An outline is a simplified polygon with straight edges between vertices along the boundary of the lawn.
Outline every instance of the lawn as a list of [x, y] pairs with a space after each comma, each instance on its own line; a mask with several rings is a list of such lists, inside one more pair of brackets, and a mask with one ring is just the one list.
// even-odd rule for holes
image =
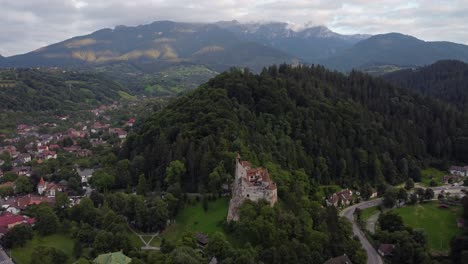
[[367, 221], [367, 219], [371, 217], [373, 215], [379, 211], [378, 207], [376, 206], [372, 207], [370, 207], [362, 210], [361, 213], [361, 218], [363, 221]]
[[208, 211], [205, 212], [201, 202], [185, 208], [177, 215], [175, 223], [170, 225], [162, 234], [163, 237], [171, 241], [176, 241], [181, 238], [184, 233], [189, 231], [195, 234], [201, 232], [209, 235], [217, 231], [223, 232], [222, 225], [223, 221], [226, 219], [229, 202], [228, 198], [222, 198], [208, 203]]
[[441, 171], [434, 168], [428, 168], [421, 171], [422, 176], [421, 183], [422, 184], [429, 187], [430, 185], [430, 183], [433, 179], [436, 183], [436, 186], [440, 186], [443, 185], [442, 178], [442, 177], [448, 173]]
[[430, 202], [428, 203], [420, 204], [394, 209], [403, 219], [405, 225], [409, 226], [416, 229], [423, 229], [426, 233], [428, 237], [428, 243], [429, 249], [433, 252], [448, 252], [450, 246], [450, 242], [453, 237], [461, 233], [461, 229], [458, 228], [456, 222], [457, 218], [461, 215], [461, 207], [454, 207], [447, 209], [440, 209], [437, 202]]
[[15, 248], [11, 250], [12, 257], [15, 263], [20, 264], [29, 264], [31, 261], [31, 256], [33, 251], [35, 247], [40, 246], [52, 247], [63, 251], [68, 257], [68, 263], [73, 263], [74, 259], [73, 254], [74, 244], [75, 244], [74, 240], [67, 236], [63, 234], [56, 234], [48, 236], [40, 236], [37, 234], [35, 234], [32, 240], [28, 241], [24, 247], [19, 248]]

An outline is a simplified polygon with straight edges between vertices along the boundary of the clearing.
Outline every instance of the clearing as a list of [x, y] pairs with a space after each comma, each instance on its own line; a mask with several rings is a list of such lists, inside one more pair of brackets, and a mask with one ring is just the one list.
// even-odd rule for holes
[[33, 239], [27, 242], [24, 247], [15, 248], [11, 250], [11, 254], [13, 259], [15, 263], [20, 264], [29, 264], [31, 261], [31, 256], [33, 252], [35, 247], [39, 246], [52, 247], [60, 250], [64, 252], [68, 257], [67, 263], [73, 263], [74, 259], [73, 252], [75, 241], [66, 235], [64, 234], [55, 234], [47, 236], [41, 236], [35, 233]]
[[446, 209], [440, 208], [438, 206], [438, 202], [427, 202], [429, 203], [418, 204], [410, 206], [394, 209], [403, 219], [405, 225], [409, 226], [415, 229], [422, 229], [426, 232], [428, 239], [428, 245], [431, 252], [442, 252], [447, 253], [450, 248], [450, 243], [452, 238], [461, 233], [461, 229], [457, 227], [456, 219], [461, 215], [461, 208], [457, 206]]
[[428, 169], [421, 170], [422, 177], [421, 180], [421, 184], [422, 184], [427, 187], [431, 187], [430, 183], [433, 179], [434, 180], [436, 184], [435, 186], [439, 186], [443, 185], [442, 178], [445, 175], [447, 175], [447, 173], [434, 168], [426, 168]]

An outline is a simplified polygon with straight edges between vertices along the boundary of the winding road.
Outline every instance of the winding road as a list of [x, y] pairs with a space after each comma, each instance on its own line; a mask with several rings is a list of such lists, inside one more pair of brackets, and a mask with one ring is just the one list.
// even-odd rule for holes
[[378, 253], [372, 245], [368, 240], [357, 224], [354, 220], [354, 212], [356, 208], [363, 209], [376, 206], [382, 203], [382, 199], [381, 198], [373, 200], [365, 201], [346, 208], [340, 212], [340, 216], [343, 216], [349, 220], [352, 224], [352, 228], [353, 232], [359, 239], [362, 246], [366, 252], [367, 256], [367, 264], [383, 264], [382, 259]]

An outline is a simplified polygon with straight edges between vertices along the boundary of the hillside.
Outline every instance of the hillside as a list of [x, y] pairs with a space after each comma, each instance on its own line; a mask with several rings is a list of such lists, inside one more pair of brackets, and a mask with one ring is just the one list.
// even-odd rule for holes
[[400, 182], [408, 177], [418, 178], [418, 167], [433, 162], [443, 166], [444, 162], [453, 160], [468, 161], [467, 145], [468, 127], [465, 116], [450, 107], [395, 88], [383, 81], [355, 72], [348, 76], [328, 71], [321, 67], [292, 67], [283, 65], [279, 67], [271, 67], [258, 75], [238, 70], [222, 73], [199, 88], [175, 101], [162, 111], [157, 113], [145, 123], [138, 135], [130, 137], [121, 155], [132, 160], [144, 161], [144, 171], [150, 176], [155, 187], [164, 184], [165, 168], [173, 160], [182, 160], [188, 170], [181, 180], [183, 189], [192, 191], [205, 188], [219, 188], [223, 180], [214, 181], [210, 178], [214, 168], [232, 174], [232, 163], [237, 151], [255, 164], [267, 165], [276, 181], [284, 181], [275, 164], [287, 170], [303, 169], [312, 182], [325, 184], [334, 183], [358, 187], [361, 183]]
[[49, 70], [15, 69], [13, 70], [0, 70], [0, 109], [11, 111], [25, 111], [23, 112], [54, 110], [57, 111], [71, 111], [81, 109], [88, 109], [99, 104], [109, 103], [120, 98], [119, 93], [127, 91], [116, 82], [95, 73], [88, 73], [66, 72]]
[[13, 67], [18, 66], [26, 67], [33, 66], [71, 66], [80, 67], [92, 65], [101, 65], [111, 63], [129, 62], [146, 63], [164, 63], [171, 64], [185, 62], [205, 65], [216, 70], [224, 70], [233, 66], [248, 67], [259, 70], [264, 66], [274, 63], [295, 62], [295, 58], [282, 51], [257, 43], [244, 40], [229, 31], [212, 24], [188, 23], [182, 23], [167, 21], [160, 21], [150, 24], [133, 27], [119, 26], [114, 29], [102, 29], [88, 35], [76, 37], [24, 54], [5, 58], [0, 65]]
[[449, 42], [430, 42], [421, 40], [414, 37], [396, 33], [390, 33], [388, 34], [376, 35], [359, 42], [352, 47], [340, 53], [321, 61], [322, 64], [332, 69], [336, 69], [342, 71], [348, 71], [352, 69], [361, 69], [381, 65], [414, 66], [421, 66], [431, 64], [439, 60], [450, 59], [454, 59], [468, 62], [468, 46]]
[[409, 69], [395, 72], [383, 76], [383, 78], [393, 83], [398, 86], [446, 101], [455, 105], [462, 111], [468, 111], [468, 64], [463, 62], [446, 60], [447, 61], [440, 61], [428, 66], [414, 69]]

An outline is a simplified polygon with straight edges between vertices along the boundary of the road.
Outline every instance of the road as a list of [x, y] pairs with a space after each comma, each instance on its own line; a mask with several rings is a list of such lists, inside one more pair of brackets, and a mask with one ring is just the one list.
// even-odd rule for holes
[[380, 198], [373, 200], [369, 201], [365, 201], [346, 208], [340, 212], [340, 216], [343, 216], [349, 220], [352, 224], [353, 233], [358, 237], [363, 248], [366, 252], [367, 256], [367, 264], [384, 264], [380, 256], [375, 249], [370, 243], [363, 232], [362, 232], [357, 224], [354, 220], [354, 210], [357, 208], [363, 209], [379, 205], [383, 200]]
[[14, 263], [7, 254], [4, 250], [4, 249], [0, 247], [0, 264], [14, 264]]

